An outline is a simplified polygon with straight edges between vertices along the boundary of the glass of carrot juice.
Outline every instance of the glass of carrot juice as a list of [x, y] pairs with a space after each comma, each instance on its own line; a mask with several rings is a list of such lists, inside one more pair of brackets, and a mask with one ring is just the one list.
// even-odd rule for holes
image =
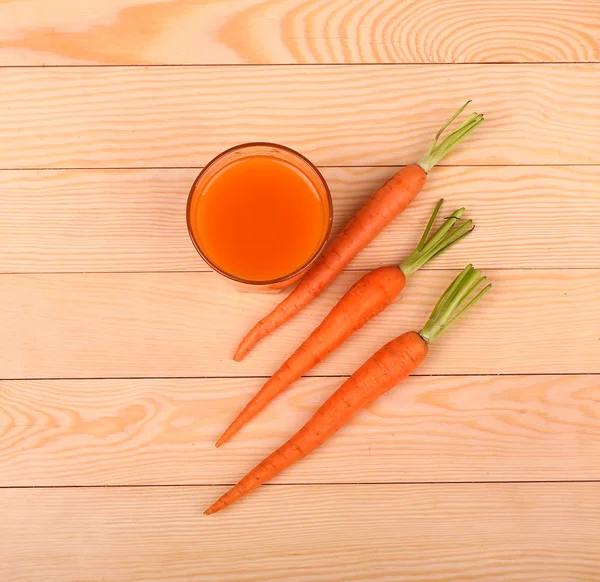
[[191, 239], [198, 252], [213, 269], [237, 283], [243, 290], [266, 291], [277, 291], [298, 280], [316, 260], [324, 249], [330, 234], [333, 214], [330, 191], [323, 177], [316, 167], [302, 155], [285, 146], [262, 142], [243, 144], [229, 149], [217, 156], [203, 169], [192, 186], [187, 203], [187, 224]]

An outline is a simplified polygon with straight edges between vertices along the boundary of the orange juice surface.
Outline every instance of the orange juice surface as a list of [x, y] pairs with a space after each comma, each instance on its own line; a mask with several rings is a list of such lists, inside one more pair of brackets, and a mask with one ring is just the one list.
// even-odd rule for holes
[[287, 276], [304, 266], [315, 254], [323, 242], [328, 226], [328, 211], [312, 181], [292, 165], [283, 160], [268, 156], [256, 155], [232, 161], [209, 180], [199, 201], [197, 216], [197, 230], [203, 252], [221, 270], [237, 278], [254, 281], [267, 281]]

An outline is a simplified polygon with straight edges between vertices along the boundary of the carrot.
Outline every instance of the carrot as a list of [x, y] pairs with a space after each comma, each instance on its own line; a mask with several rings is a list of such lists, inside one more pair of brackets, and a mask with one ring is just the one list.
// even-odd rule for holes
[[412, 373], [426, 358], [429, 345], [481, 298], [490, 289], [490, 284], [479, 290], [482, 282], [486, 279], [470, 265], [465, 268], [444, 293], [432, 313], [427, 323], [419, 333], [412, 331], [395, 338], [377, 351], [332, 394], [305, 425], [296, 434], [259, 464], [205, 511], [206, 516], [219, 511], [244, 496], [320, 446], [358, 412]]
[[465, 208], [460, 208], [448, 217], [438, 231], [428, 239], [431, 230], [443, 202], [443, 198], [437, 203], [416, 250], [399, 266], [382, 267], [369, 272], [354, 284], [318, 326], [293, 354], [289, 357], [248, 403], [218, 440], [216, 446], [220, 446], [232, 437], [243, 426], [258, 414], [266, 405], [335, 349], [356, 331], [392, 303], [405, 286], [406, 278], [469, 234], [473, 229], [471, 220], [466, 221], [456, 229], [453, 228], [463, 215]]
[[274, 310], [255, 325], [240, 343], [234, 355], [234, 360], [241, 361], [245, 356], [261, 339], [286, 322], [315, 298], [330, 284], [351, 260], [379, 234], [391, 221], [403, 211], [422, 189], [429, 171], [447, 155], [459, 142], [473, 131], [483, 120], [483, 116], [473, 113], [452, 133], [438, 144], [439, 139], [448, 126], [458, 117], [470, 102], [466, 102], [439, 131], [431, 147], [419, 163], [409, 165], [401, 169], [378, 190], [346, 225], [342, 231], [331, 243], [320, 258], [304, 277], [292, 293], [278, 305]]

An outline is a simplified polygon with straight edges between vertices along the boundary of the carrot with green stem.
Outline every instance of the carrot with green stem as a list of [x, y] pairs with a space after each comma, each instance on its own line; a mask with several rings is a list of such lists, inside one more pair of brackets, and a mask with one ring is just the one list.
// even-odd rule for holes
[[429, 171], [445, 157], [454, 147], [474, 130], [483, 120], [483, 114], [472, 113], [459, 127], [439, 143], [441, 136], [449, 126], [464, 110], [471, 101], [462, 106], [439, 131], [428, 151], [418, 164], [411, 164], [401, 169], [393, 176], [375, 193], [346, 225], [342, 231], [331, 243], [317, 262], [303, 278], [291, 294], [276, 306], [274, 310], [255, 325], [239, 344], [233, 359], [240, 362], [245, 356], [260, 340], [287, 321], [307, 305], [323, 291], [361, 250], [365, 247], [397, 216], [403, 211], [422, 189]]
[[442, 198], [436, 205], [415, 251], [400, 265], [377, 268], [360, 278], [339, 301], [321, 323], [300, 346], [281, 366], [248, 403], [218, 440], [216, 446], [221, 446], [262, 410], [265, 406], [334, 350], [356, 331], [392, 303], [402, 290], [408, 277], [430, 261], [444, 252], [469, 234], [474, 228], [471, 220], [461, 221], [465, 209], [461, 208], [445, 219], [443, 224], [431, 237], [430, 234], [443, 202]]
[[377, 351], [332, 394], [305, 425], [296, 434], [259, 464], [204, 512], [209, 515], [232, 504], [317, 448], [352, 418], [355, 414], [410, 375], [426, 359], [429, 344], [438, 338], [488, 291], [492, 285], [481, 287], [486, 278], [469, 264], [458, 276], [442, 295], [426, 324], [420, 332], [408, 332], [390, 341]]

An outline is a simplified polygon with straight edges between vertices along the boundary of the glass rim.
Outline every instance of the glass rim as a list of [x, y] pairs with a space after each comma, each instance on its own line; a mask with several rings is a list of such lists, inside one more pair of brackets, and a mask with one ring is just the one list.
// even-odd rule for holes
[[[292, 148], [277, 143], [256, 141], [239, 144], [225, 150], [210, 160], [201, 170], [191, 186], [186, 205], [186, 222], [189, 236], [197, 252], [212, 269], [221, 275], [235, 282], [259, 287], [280, 284], [293, 279], [311, 267], [320, 256], [328, 242], [331, 234], [333, 219], [333, 204], [330, 189], [324, 177], [317, 167], [306, 157]], [[239, 150], [248, 149], [253, 147], [269, 147], [284, 151], [298, 158], [314, 171], [323, 188], [328, 208], [327, 226], [322, 242], [306, 263], [288, 275], [268, 280], [252, 280], [238, 277], [227, 272], [216, 265], [206, 255], [193, 235], [191, 220], [191, 210], [192, 202], [198, 184], [211, 167], [227, 155]]]

